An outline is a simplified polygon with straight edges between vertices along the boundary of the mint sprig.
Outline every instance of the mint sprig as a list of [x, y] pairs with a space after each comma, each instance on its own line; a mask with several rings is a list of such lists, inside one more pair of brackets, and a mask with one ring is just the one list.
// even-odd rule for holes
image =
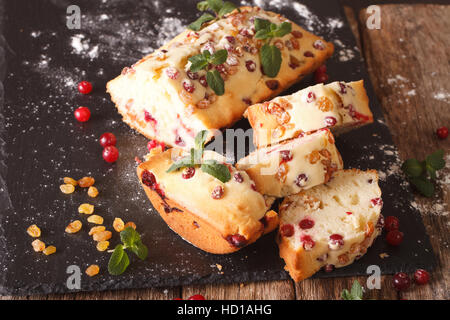
[[260, 53], [260, 57], [261, 63], [263, 67], [264, 74], [272, 78], [276, 77], [280, 71], [282, 59], [282, 55], [280, 49], [275, 46], [270, 44], [272, 39], [278, 37], [282, 37], [292, 31], [292, 24], [288, 22], [283, 22], [279, 25], [272, 23], [268, 20], [256, 18], [254, 23], [255, 31], [255, 39], [266, 40], [266, 42], [261, 48]]
[[408, 178], [409, 182], [423, 195], [426, 197], [432, 197], [434, 193], [435, 189], [434, 180], [436, 180], [436, 171], [440, 170], [445, 167], [445, 161], [443, 158], [444, 154], [444, 150], [439, 150], [429, 155], [428, 155], [424, 161], [420, 161], [414, 158], [406, 160], [403, 164], [401, 168]]
[[214, 15], [207, 13], [204, 14], [195, 21], [188, 26], [188, 28], [195, 31], [199, 31], [202, 27], [204, 23], [211, 21], [215, 21], [221, 18], [225, 15], [231, 12], [237, 8], [236, 5], [231, 2], [219, 0], [208, 0], [204, 1], [200, 1], [197, 5], [197, 9], [202, 12], [208, 10], [213, 11]]
[[130, 263], [129, 257], [125, 250], [125, 249], [129, 249], [138, 256], [141, 260], [145, 260], [148, 255], [148, 248], [142, 243], [141, 238], [138, 232], [131, 227], [127, 227], [122, 231], [120, 232], [120, 236], [122, 243], [117, 245], [114, 250], [110, 258], [108, 265], [108, 270], [110, 274], [115, 275], [120, 275], [126, 270]]
[[346, 289], [344, 289], [341, 293], [341, 298], [344, 300], [363, 300], [363, 289], [359, 282], [356, 280], [355, 280], [350, 291], [349, 291]]
[[170, 173], [171, 172], [176, 171], [183, 168], [199, 166], [202, 171], [214, 177], [224, 183], [228, 182], [231, 178], [231, 175], [227, 166], [218, 162], [215, 160], [206, 160], [202, 161], [202, 157], [204, 152], [204, 147], [206, 139], [208, 135], [208, 130], [203, 130], [196, 135], [195, 142], [195, 148], [191, 148], [190, 152], [190, 156], [184, 157], [177, 161], [172, 164], [166, 172]]
[[[221, 65], [227, 60], [228, 54], [227, 50], [224, 49], [216, 51], [213, 55], [207, 50], [206, 50], [199, 54], [194, 56], [191, 56], [188, 60], [191, 62], [190, 71], [195, 72], [206, 69], [211, 65]], [[217, 95], [223, 95], [225, 91], [224, 86], [224, 82], [220, 74], [216, 69], [211, 71], [207, 71], [206, 76], [206, 80], [208, 84]]]

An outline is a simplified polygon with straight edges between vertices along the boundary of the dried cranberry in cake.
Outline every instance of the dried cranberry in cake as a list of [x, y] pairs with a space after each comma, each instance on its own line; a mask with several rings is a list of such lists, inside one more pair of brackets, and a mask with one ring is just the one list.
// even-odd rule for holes
[[331, 234], [330, 237], [328, 244], [328, 245], [331, 250], [337, 250], [341, 248], [344, 244], [343, 236], [338, 234]]
[[148, 187], [153, 188], [156, 186], [156, 179], [154, 175], [154, 174], [147, 170], [145, 170], [144, 172], [143, 170], [141, 177], [142, 183]]
[[314, 92], [309, 92], [307, 96], [306, 102], [309, 103], [313, 102], [314, 100], [315, 102], [316, 96]]
[[187, 79], [182, 82], [182, 83], [184, 90], [185, 90], [190, 93], [193, 93], [195, 91], [195, 87], [193, 83], [189, 80]]
[[317, 261], [322, 262], [326, 261], [328, 258], [328, 254], [326, 253], [316, 258]]
[[290, 224], [285, 224], [280, 227], [280, 232], [281, 236], [286, 237], [290, 237], [294, 235], [294, 226]]
[[173, 80], [175, 80], [177, 79], [179, 75], [179, 71], [175, 68], [173, 67], [168, 67], [164, 70], [166, 75], [166, 76]]
[[256, 69], [256, 64], [255, 62], [251, 60], [247, 60], [245, 64], [246, 64], [246, 67], [249, 72], [254, 72]]
[[334, 265], [330, 264], [328, 264], [324, 266], [324, 271], [328, 273], [333, 271], [334, 269]]
[[307, 235], [302, 235], [300, 239], [303, 244], [303, 248], [308, 251], [313, 249], [311, 248], [313, 248], [315, 244], [314, 240], [312, 240], [311, 236]]
[[250, 105], [248, 106], [252, 105], [252, 103], [251, 99], [247, 98], [242, 98], [242, 101], [248, 105]]
[[337, 122], [336, 118], [331, 116], [327, 116], [326, 118], [325, 116], [325, 123], [326, 127], [330, 127], [334, 126]]
[[317, 40], [313, 43], [313, 47], [318, 50], [323, 50], [325, 49], [325, 45], [323, 41], [321, 40]]
[[381, 213], [380, 215], [376, 225], [376, 228], [380, 231], [382, 230], [385, 224], [385, 220], [383, 215]]
[[103, 133], [100, 137], [99, 141], [102, 147], [113, 146], [115, 146], [117, 141], [117, 140], [114, 134], [109, 132]]
[[149, 151], [150, 151], [155, 148], [157, 147], [161, 147], [161, 148], [164, 152], [165, 148], [165, 144], [156, 140], [152, 140], [148, 142], [147, 147]]
[[353, 213], [349, 211], [347, 211], [346, 214], [348, 215], [352, 215]]
[[155, 118], [153, 118], [151, 114], [147, 111], [144, 111], [144, 119], [146, 122], [150, 122], [154, 125], [156, 125], [157, 122]]
[[399, 220], [397, 217], [391, 216], [387, 216], [385, 220], [385, 227], [386, 231], [397, 230], [399, 229]]
[[398, 230], [392, 230], [388, 232], [386, 236], [386, 240], [389, 244], [393, 246], [397, 246], [401, 244], [403, 240], [403, 233]]
[[251, 186], [252, 190], [257, 191], [256, 186], [256, 185], [252, 183]]
[[209, 51], [212, 54], [216, 53], [215, 52], [215, 47], [213, 43], [214, 42], [209, 41], [202, 47], [201, 52], [205, 51]]
[[86, 81], [81, 81], [78, 85], [78, 91], [83, 94], [89, 94], [92, 90], [92, 84], [90, 82]]
[[191, 167], [187, 168], [185, 168], [182, 173], [182, 175], [181, 175], [183, 179], [189, 179], [193, 177], [195, 173], [195, 168]]
[[342, 94], [346, 94], [347, 92], [346, 84], [342, 82], [339, 82], [340, 89], [340, 93]]
[[279, 81], [277, 80], [267, 80], [265, 83], [268, 88], [272, 90], [277, 90], [279, 86]]
[[304, 54], [305, 57], [314, 57], [314, 54], [310, 51], [305, 51]]
[[237, 66], [239, 63], [239, 59], [233, 54], [229, 54], [227, 58], [226, 63], [231, 66]]
[[247, 243], [247, 239], [243, 236], [239, 234], [233, 234], [235, 235], [230, 235], [226, 237], [226, 240], [233, 246], [238, 248], [242, 247]]
[[293, 158], [293, 156], [290, 150], [282, 150], [281, 152], [280, 150], [280, 155], [283, 162], [288, 162], [292, 160]]
[[407, 290], [410, 286], [410, 280], [409, 275], [403, 272], [399, 272], [395, 274], [392, 281], [393, 287], [398, 291], [402, 291]]
[[294, 39], [296, 38], [291, 38], [290, 40], [292, 47], [294, 50], [298, 50], [300, 49], [300, 45], [298, 41], [299, 40]]
[[231, 36], [226, 36], [225, 39], [231, 44], [235, 44], [236, 40], [235, 37]]
[[186, 73], [189, 79], [193, 80], [197, 80], [199, 77], [198, 73], [197, 72], [193, 72], [189, 70]]
[[303, 173], [298, 175], [295, 181], [295, 183], [299, 188], [300, 186], [300, 188], [305, 186], [307, 181], [308, 181], [308, 176], [307, 178], [306, 174]]
[[219, 185], [214, 188], [211, 194], [212, 198], [215, 199], [221, 199], [223, 197], [224, 193], [224, 189], [223, 187]]
[[426, 270], [422, 269], [419, 269], [415, 271], [414, 275], [414, 279], [417, 284], [422, 285], [423, 285], [429, 282], [430, 276], [430, 275]]
[[221, 65], [218, 65], [215, 67], [216, 69], [217, 70], [223, 75], [227, 74], [227, 70], [224, 64], [219, 64]]
[[236, 172], [238, 173], [235, 173], [233, 177], [236, 182], [241, 183], [243, 182], [243, 178], [241, 174], [242, 173]]
[[200, 84], [205, 87], [209, 87], [208, 86], [206, 78], [206, 75], [205, 77], [204, 75], [200, 77], [199, 80]]
[[383, 202], [381, 198], [375, 198], [370, 200], [371, 202], [372, 207], [378, 206], [382, 206], [383, 204]]
[[295, 69], [300, 66], [300, 61], [295, 57], [291, 55], [290, 54], [290, 59], [289, 66], [290, 68]]
[[294, 37], [298, 39], [298, 38], [302, 38], [303, 37], [303, 33], [302, 32], [297, 30], [293, 30], [291, 33]]
[[299, 223], [299, 227], [302, 229], [309, 229], [313, 228], [315, 223], [314, 222], [313, 220], [306, 218], [302, 220]]

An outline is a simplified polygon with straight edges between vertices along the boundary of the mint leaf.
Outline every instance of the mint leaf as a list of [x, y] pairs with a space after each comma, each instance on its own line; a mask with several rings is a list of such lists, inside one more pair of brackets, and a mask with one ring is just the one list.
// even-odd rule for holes
[[418, 177], [422, 174], [423, 170], [423, 167], [421, 163], [416, 159], [408, 159], [403, 163], [402, 167], [401, 167], [405, 174], [411, 177]]
[[207, 0], [209, 7], [210, 8], [216, 13], [218, 13], [221, 9], [223, 6], [223, 1], [221, 0]]
[[409, 179], [411, 180], [410, 181], [419, 192], [426, 197], [431, 197], [434, 193], [434, 184], [422, 177], [413, 177]]
[[209, 62], [215, 65], [219, 65], [224, 63], [227, 59], [228, 54], [227, 50], [224, 49], [216, 51], [211, 57], [210, 56]]
[[131, 251], [137, 255], [139, 259], [144, 260], [147, 258], [148, 254], [148, 249], [140, 240], [139, 242], [134, 245], [134, 246], [130, 248]]
[[208, 65], [208, 61], [204, 56], [203, 54], [197, 54], [199, 55], [192, 56], [187, 59], [191, 62], [190, 71], [195, 72], [197, 72], [201, 70], [207, 66]]
[[341, 293], [341, 298], [344, 300], [353, 300], [352, 296], [348, 290], [346, 289], [344, 289]]
[[215, 19], [216, 18], [212, 15], [208, 13], [205, 13], [201, 16], [195, 21], [188, 26], [188, 28], [194, 31], [199, 31], [204, 23]]
[[131, 227], [127, 227], [122, 231], [120, 232], [120, 236], [122, 243], [126, 246], [124, 247], [129, 248], [134, 247], [136, 243], [141, 242], [141, 239], [139, 234], [135, 229]]
[[269, 29], [271, 24], [272, 23], [268, 20], [259, 18], [256, 18], [254, 22], [255, 30], [257, 32], [264, 29]]
[[228, 182], [231, 178], [231, 175], [229, 170], [227, 166], [223, 164], [219, 163], [215, 160], [205, 160], [201, 166], [202, 171], [211, 175], [219, 180], [224, 183]]
[[273, 31], [273, 37], [282, 37], [287, 34], [289, 34], [292, 30], [292, 24], [288, 22], [283, 22], [274, 30]]
[[276, 46], [270, 45], [266, 43], [261, 48], [260, 53], [260, 57], [263, 68], [265, 75], [272, 78], [276, 77], [281, 67], [281, 63], [282, 59], [281, 56], [281, 52]]
[[220, 74], [217, 70], [212, 70], [214, 71], [208, 71], [206, 75], [206, 79], [208, 84], [215, 93], [219, 96], [223, 95], [225, 90], [224, 89], [224, 82]]
[[445, 160], [443, 159], [444, 153], [445, 152], [441, 149], [440, 149], [428, 156], [427, 155], [426, 161], [427, 165], [431, 166], [432, 167], [436, 170], [439, 170], [444, 168], [445, 166]]
[[204, 149], [204, 145], [208, 135], [208, 130], [202, 130], [196, 135], [195, 142], [195, 148], [198, 149]]
[[266, 29], [261, 29], [255, 33], [255, 38], [258, 39], [264, 40], [270, 38], [271, 38], [272, 35], [270, 30]]
[[192, 167], [194, 166], [194, 162], [193, 164], [191, 156], [186, 157], [184, 157], [177, 161], [172, 164], [166, 172], [169, 173], [173, 171], [175, 171], [185, 167]]
[[197, 3], [197, 9], [200, 11], [205, 11], [209, 9], [209, 5], [207, 1], [201, 1]]
[[115, 247], [114, 251], [111, 256], [108, 265], [108, 270], [110, 274], [115, 275], [119, 275], [123, 273], [127, 268], [130, 262], [127, 254], [124, 250], [124, 249], [123, 245], [119, 244]]
[[356, 280], [355, 280], [352, 286], [351, 290], [351, 294], [353, 298], [353, 300], [362, 300], [363, 296], [363, 289], [359, 282]]
[[219, 9], [218, 15], [220, 18], [236, 9], [237, 7], [236, 5], [232, 3], [227, 1], [228, 2], [225, 2], [220, 10]]

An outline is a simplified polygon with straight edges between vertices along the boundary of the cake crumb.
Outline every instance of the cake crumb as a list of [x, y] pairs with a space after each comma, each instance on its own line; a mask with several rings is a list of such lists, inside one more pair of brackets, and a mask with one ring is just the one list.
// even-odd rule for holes
[[222, 271], [222, 267], [223, 269], [222, 265], [218, 264], [216, 264], [217, 269], [220, 271]]
[[390, 256], [386, 253], [383, 253], [379, 254], [379, 255], [381, 259], [387, 258]]

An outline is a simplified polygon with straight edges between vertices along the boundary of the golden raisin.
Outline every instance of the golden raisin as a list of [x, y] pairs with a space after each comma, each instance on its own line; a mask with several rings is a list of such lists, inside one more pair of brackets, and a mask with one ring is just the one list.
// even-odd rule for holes
[[109, 246], [109, 241], [101, 241], [99, 242], [98, 242], [96, 247], [98, 251], [105, 251]]
[[37, 225], [33, 224], [34, 225], [29, 226], [27, 230], [27, 233], [32, 237], [36, 238], [41, 236], [41, 231], [39, 227]]
[[373, 234], [374, 230], [374, 226], [372, 222], [370, 220], [367, 224], [366, 235], [366, 237], [370, 237]]
[[44, 250], [45, 248], [45, 243], [38, 239], [37, 239], [32, 242], [32, 245], [35, 252], [40, 252]]
[[86, 269], [85, 273], [89, 276], [91, 277], [97, 275], [99, 273], [100, 269], [98, 265], [91, 265]]
[[124, 230], [125, 226], [124, 221], [120, 218], [115, 218], [113, 223], [113, 227], [115, 231], [120, 232], [123, 230]]
[[275, 138], [280, 138], [284, 135], [285, 131], [285, 128], [282, 126], [278, 126], [277, 128], [272, 131], [272, 137]]
[[89, 187], [87, 194], [91, 197], [93, 198], [97, 197], [97, 196], [99, 193], [97, 188], [93, 186]]
[[65, 194], [70, 194], [74, 192], [75, 191], [75, 187], [71, 184], [62, 184], [64, 185], [60, 185], [60, 190]]
[[98, 242], [101, 241], [105, 241], [111, 239], [112, 235], [113, 234], [109, 231], [102, 231], [93, 234], [93, 240]]
[[330, 99], [324, 96], [322, 96], [317, 100], [316, 104], [320, 111], [321, 110], [323, 112], [327, 112], [333, 109], [333, 104]]
[[68, 177], [64, 177], [63, 180], [65, 184], [70, 184], [74, 186], [77, 186], [78, 184], [78, 183], [75, 179]]
[[87, 220], [88, 222], [96, 224], [103, 224], [104, 219], [101, 216], [97, 215], [94, 215], [90, 216]]
[[89, 235], [92, 235], [99, 232], [105, 231], [107, 229], [103, 226], [95, 226], [91, 228], [89, 232]]
[[44, 254], [46, 255], [50, 255], [56, 252], [56, 247], [51, 245], [51, 246], [46, 247], [43, 251]]
[[130, 227], [131, 227], [136, 230], [136, 224], [133, 222], [128, 222], [125, 224], [125, 228]]
[[83, 188], [89, 187], [93, 185], [94, 185], [95, 181], [96, 180], [92, 177], [83, 177], [82, 179], [78, 180], [78, 185]]
[[311, 164], [315, 164], [316, 162], [320, 160], [320, 155], [318, 151], [316, 150], [315, 150], [309, 154], [309, 161]]
[[75, 233], [81, 230], [82, 226], [82, 222], [80, 220], [76, 220], [72, 222], [66, 227], [65, 232], [70, 233]]
[[81, 204], [78, 209], [78, 212], [84, 214], [92, 214], [94, 211], [94, 205], [89, 204], [87, 203], [83, 203], [85, 204]]

